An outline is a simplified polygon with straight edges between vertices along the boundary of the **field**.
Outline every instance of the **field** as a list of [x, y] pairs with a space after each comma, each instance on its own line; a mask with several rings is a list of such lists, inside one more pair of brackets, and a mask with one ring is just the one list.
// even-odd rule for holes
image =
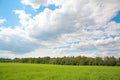
[[120, 80], [120, 67], [104, 66], [74, 66], [58, 65], [42, 64], [30, 64], [14, 63], [0, 63], [0, 80]]

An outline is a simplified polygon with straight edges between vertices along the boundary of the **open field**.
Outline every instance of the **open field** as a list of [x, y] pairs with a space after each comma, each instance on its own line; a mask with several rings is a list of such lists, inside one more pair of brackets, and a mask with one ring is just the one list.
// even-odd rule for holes
[[120, 67], [114, 66], [116, 67], [108, 66], [73, 66], [57, 65], [41, 64], [30, 64], [14, 63], [0, 63], [0, 80], [120, 80]]

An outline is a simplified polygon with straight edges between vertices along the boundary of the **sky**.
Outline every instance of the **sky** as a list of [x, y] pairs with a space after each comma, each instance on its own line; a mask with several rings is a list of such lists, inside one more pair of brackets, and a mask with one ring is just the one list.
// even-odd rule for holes
[[53, 57], [74, 56], [100, 57], [111, 56], [120, 57], [120, 4], [120, 0], [66, 0], [11, 0], [13, 1], [7, 0], [0, 0], [0, 57], [3, 58], [10, 58], [21, 57], [19, 58], [28, 57], [43, 57], [48, 56]]

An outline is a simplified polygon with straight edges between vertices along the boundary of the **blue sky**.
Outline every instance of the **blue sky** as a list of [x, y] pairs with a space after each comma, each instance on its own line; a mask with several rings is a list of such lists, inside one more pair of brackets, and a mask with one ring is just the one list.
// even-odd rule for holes
[[18, 19], [17, 15], [14, 14], [13, 10], [18, 9], [23, 9], [23, 7], [21, 3], [20, 5], [20, 0], [15, 0], [11, 1], [5, 0], [1, 0], [0, 3], [0, 18], [4, 18], [8, 21], [3, 25], [8, 26], [12, 26], [20, 24], [18, 23]]
[[[92, 0], [85, 0], [87, 1], [79, 0], [75, 0], [77, 1], [72, 0], [68, 1], [64, 0], [59, 1], [51, 0], [14, 0], [10, 1], [6, 0], [0, 0], [0, 57], [8, 57], [12, 58], [17, 57], [34, 57], [49, 56], [53, 57], [64, 56], [77, 56], [77, 55], [94, 57], [97, 56], [103, 56], [101, 57], [108, 56], [120, 56], [120, 24], [120, 1], [116, 0], [109, 0], [111, 1], [105, 0], [100, 1]], [[111, 3], [113, 4], [115, 5], [111, 5]]]
[[116, 15], [116, 17], [115, 15], [112, 19], [112, 21], [118, 22], [116, 23], [120, 23], [120, 11], [118, 11]]
[[40, 6], [40, 8], [36, 10], [35, 10], [30, 6], [26, 6], [22, 4], [20, 0], [15, 0], [11, 1], [5, 0], [1, 0], [0, 3], [0, 12], [1, 10], [0, 14], [0, 18], [4, 18], [8, 21], [3, 25], [6, 26], [13, 26], [11, 27], [19, 25], [19, 20], [17, 14], [16, 16], [13, 10], [25, 10], [27, 14], [28, 13], [29, 14], [30, 13], [32, 15], [36, 15], [36, 14], [41, 12], [46, 8], [50, 8], [48, 9], [55, 10], [57, 8], [59, 7], [57, 7], [53, 4], [51, 4], [47, 6]]

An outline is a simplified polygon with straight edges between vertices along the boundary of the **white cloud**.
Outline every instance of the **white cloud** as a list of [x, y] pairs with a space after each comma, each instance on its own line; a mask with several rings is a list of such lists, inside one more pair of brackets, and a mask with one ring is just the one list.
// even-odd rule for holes
[[54, 5], [58, 6], [65, 3], [66, 2], [68, 1], [62, 0], [21, 0], [21, 3], [25, 5], [29, 5], [33, 8], [35, 9], [39, 9], [40, 6], [46, 6], [50, 4], [54, 4]]
[[2, 23], [6, 22], [6, 19], [0, 19], [0, 24], [4, 24]]
[[[115, 5], [111, 5], [111, 1], [103, 1], [105, 0], [99, 1], [95, 0], [85, 1], [80, 1], [82, 0], [76, 1], [70, 0], [69, 2], [65, 1], [64, 4], [61, 4], [62, 7], [53, 11], [49, 10], [50, 9], [45, 9], [43, 12], [36, 15], [31, 19], [29, 20], [31, 21], [30, 23], [27, 19], [29, 28], [28, 26], [26, 29], [29, 33], [30, 35], [31, 36], [39, 40], [49, 40], [55, 38], [55, 39], [59, 37], [63, 34], [70, 34], [74, 32], [82, 32], [83, 29], [87, 28], [91, 27], [90, 28], [94, 29], [100, 26], [105, 26], [108, 22], [116, 13], [119, 9], [119, 6], [120, 2], [119, 2], [116, 0], [113, 4]], [[107, 14], [110, 13], [112, 14]]]
[[107, 26], [106, 24], [107, 29], [106, 27], [105, 32], [108, 36], [113, 35], [120, 35], [120, 23], [110, 22]]
[[41, 5], [47, 5], [47, 1], [49, 0], [21, 0], [22, 3], [26, 5], [31, 5], [34, 9], [38, 9]]
[[30, 18], [31, 20], [30, 16], [32, 16], [30, 14], [26, 14], [24, 10], [14, 10], [14, 13], [17, 14], [18, 14], [18, 18], [21, 19], [19, 21], [22, 27], [24, 27], [28, 26], [28, 23], [30, 23]]
[[31, 51], [37, 48], [38, 45], [41, 45], [39, 44], [30, 38], [29, 37], [25, 31], [19, 28], [12, 29], [10, 28], [0, 28], [0, 50], [10, 51], [17, 54], [22, 53], [26, 53]]

